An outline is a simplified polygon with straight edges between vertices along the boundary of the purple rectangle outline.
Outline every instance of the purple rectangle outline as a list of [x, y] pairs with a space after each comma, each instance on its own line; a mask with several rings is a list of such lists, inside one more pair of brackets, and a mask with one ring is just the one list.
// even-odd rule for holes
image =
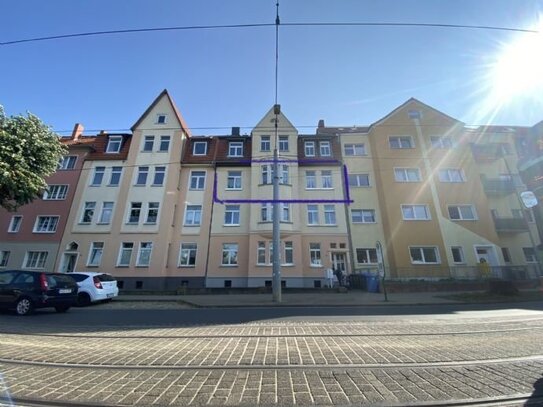
[[[276, 161], [278, 163], [294, 163], [296, 162], [306, 164], [306, 163], [313, 164], [339, 164], [340, 162], [339, 160], [329, 159], [320, 160], [318, 159], [280, 159]], [[275, 161], [272, 159], [265, 159], [261, 160], [253, 159], [248, 159], [246, 160], [237, 160], [236, 162], [241, 164], [262, 163], [274, 163]]]
[[270, 199], [266, 200], [238, 199], [226, 199], [222, 200], [218, 198], [217, 190], [218, 190], [217, 186], [218, 180], [217, 175], [215, 172], [213, 190], [213, 199], [215, 203], [224, 204], [245, 204], [258, 203], [262, 204], [269, 203], [299, 203], [304, 204], [327, 203], [340, 203], [349, 205], [354, 202], [351, 198], [350, 193], [350, 188], [348, 180], [348, 173], [346, 165], [343, 165], [343, 175], [346, 188], [345, 194], [347, 199], [337, 200], [313, 199], [284, 199], [276, 200]]

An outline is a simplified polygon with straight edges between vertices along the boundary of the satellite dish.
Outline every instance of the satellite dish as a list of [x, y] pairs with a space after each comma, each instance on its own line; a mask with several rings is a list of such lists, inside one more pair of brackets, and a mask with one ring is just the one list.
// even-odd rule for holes
[[532, 191], [525, 191], [520, 194], [520, 196], [523, 202], [525, 207], [529, 209], [537, 205], [538, 203], [537, 197], [535, 195]]

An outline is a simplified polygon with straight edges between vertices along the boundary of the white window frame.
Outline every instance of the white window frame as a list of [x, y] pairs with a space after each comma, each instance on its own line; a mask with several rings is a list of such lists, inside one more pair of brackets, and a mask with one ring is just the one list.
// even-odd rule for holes
[[[535, 253], [535, 249], [532, 247], [522, 247], [522, 249], [524, 257], [526, 263], [536, 263], [537, 261], [537, 259]], [[527, 252], [527, 251], [531, 251], [532, 252]]]
[[102, 202], [101, 210], [98, 223], [101, 224], [110, 224], [112, 219], [113, 214], [114, 202], [110, 201], [106, 201]]
[[[143, 206], [142, 202], [131, 202], [129, 209], [128, 215], [127, 224], [139, 224], [141, 217], [141, 212], [143, 208]], [[134, 219], [137, 212], [137, 221], [131, 219], [134, 217]]]
[[290, 222], [291, 217], [290, 204], [288, 203], [282, 203], [281, 206], [281, 214], [280, 221], [283, 222]]
[[57, 229], [60, 220], [60, 216], [50, 215], [38, 215], [34, 224], [33, 233], [47, 234], [48, 233], [55, 233]]
[[198, 247], [197, 243], [191, 242], [181, 242], [180, 245], [179, 255], [178, 262], [178, 267], [196, 267], [196, 261], [197, 257]]
[[154, 149], [155, 136], [153, 135], [145, 135], [143, 140], [142, 151], [143, 152], [152, 152]]
[[260, 139], [260, 151], [263, 152], [267, 152], [271, 151], [271, 136], [267, 135], [262, 135]]
[[[136, 267], [149, 267], [149, 266], [151, 262], [153, 246], [153, 242], [140, 242], [138, 246], [138, 250], [136, 262]], [[144, 260], [148, 260], [145, 263]]]
[[148, 178], [149, 174], [149, 166], [139, 166], [136, 175], [135, 186], [145, 186], [147, 183]]
[[89, 249], [89, 252], [86, 265], [88, 267], [98, 267], [100, 266], [103, 255], [104, 247], [104, 242], [91, 242], [91, 245]]
[[349, 143], [344, 145], [344, 152], [345, 156], [363, 156], [367, 155], [365, 148], [365, 144], [363, 143]]
[[[419, 246], [408, 246], [411, 262], [413, 264], [441, 264], [439, 249], [437, 246], [430, 246], [423, 245]], [[435, 262], [426, 261], [425, 255], [424, 254], [424, 250], [426, 249], [433, 249], [436, 258]], [[419, 261], [413, 260], [413, 258], [411, 252], [412, 250], [416, 250], [418, 249], [420, 254], [423, 261]]]
[[[366, 248], [362, 247], [364, 248], [356, 248], [355, 250], [356, 260], [357, 264], [378, 264], [379, 260], [376, 248]], [[368, 261], [359, 261], [362, 256], [362, 260], [366, 259]], [[375, 261], [373, 262], [370, 260], [374, 259]]]
[[261, 205], [261, 209], [260, 216], [261, 222], [271, 222], [273, 219], [273, 209], [272, 204], [264, 203], [262, 204]]
[[306, 157], [315, 157], [315, 142], [313, 141], [305, 141], [304, 144], [304, 153]]
[[[351, 209], [351, 222], [354, 224], [375, 224], [376, 222], [375, 210], [373, 209]], [[371, 217], [372, 221], [367, 221], [367, 220], [370, 216]]]
[[309, 243], [309, 249], [310, 267], [322, 267], [322, 262], [321, 247], [320, 243]]
[[[208, 143], [204, 141], [196, 141], [194, 142], [193, 143], [193, 155], [196, 156], [203, 156], [207, 155], [207, 151]], [[201, 146], [200, 147], [203, 145], [204, 147], [204, 152], [202, 153], [197, 153], [197, 146]]]
[[243, 157], [243, 142], [241, 141], [230, 141], [228, 144], [228, 157]]
[[97, 186], [101, 186], [102, 183], [105, 175], [106, 167], [104, 166], [98, 166], [94, 168], [93, 175], [91, 181], [90, 186], [96, 187]]
[[333, 189], [333, 185], [332, 172], [331, 170], [322, 170], [321, 173], [321, 181], [322, 189]]
[[108, 137], [108, 143], [106, 149], [106, 153], [119, 153], [121, 149], [123, 137], [121, 136], [112, 135]]
[[[451, 254], [453, 261], [454, 264], [466, 264], [464, 252], [462, 246], [451, 246]], [[460, 257], [460, 259], [459, 261], [455, 260], [455, 250], [456, 250]]]
[[242, 171], [228, 171], [227, 175], [227, 179], [226, 190], [242, 190]]
[[278, 151], [281, 152], [288, 152], [289, 150], [289, 136], [285, 135], [282, 135], [278, 136]]
[[405, 135], [407, 136], [389, 136], [389, 145], [390, 149], [414, 149], [415, 145], [413, 137], [411, 136]]
[[[222, 247], [221, 262], [221, 266], [228, 266], [232, 267], [234, 266], [238, 266], [239, 247], [239, 243], [223, 243]], [[225, 263], [225, 259], [227, 260]]]
[[[206, 171], [197, 170], [193, 170], [190, 174], [189, 183], [189, 190], [204, 190], [205, 188], [206, 176], [207, 175]], [[200, 185], [201, 182], [201, 187]]]
[[199, 226], [201, 225], [202, 217], [202, 205], [187, 205], [185, 209], [184, 224], [184, 226]]
[[56, 184], [52, 185], [48, 185], [48, 186], [43, 195], [42, 199], [45, 200], [65, 200], [67, 195], [69, 186], [65, 184]]
[[[402, 219], [408, 221], [424, 221], [431, 220], [431, 215], [429, 207], [427, 204], [402, 204], [401, 207]], [[426, 217], [418, 217], [416, 211], [417, 208], [424, 208]], [[411, 208], [413, 213], [413, 217], [406, 217], [406, 213], [404, 209], [409, 209], [407, 208]]]
[[[471, 204], [460, 204], [456, 205], [449, 205], [447, 206], [447, 210], [449, 215], [449, 219], [453, 221], [474, 221], [478, 220], [477, 212], [475, 206]], [[465, 214], [461, 212], [463, 208], [469, 208], [471, 212], [472, 217], [464, 217]], [[458, 218], [453, 218], [451, 214], [451, 209], [455, 207], [457, 211], [459, 216]]]
[[336, 214], [335, 205], [331, 204], [330, 205], [326, 204], [325, 206], [324, 204], [324, 224], [328, 226], [336, 226], [337, 224], [337, 219]]
[[285, 164], [284, 164], [282, 165], [281, 166], [281, 173], [279, 183], [283, 185], [288, 185], [289, 183], [289, 166]]
[[58, 170], [69, 170], [75, 168], [75, 165], [77, 160], [77, 156], [73, 155], [63, 156], [59, 161], [58, 168]]
[[163, 186], [166, 176], [166, 167], [164, 166], [155, 166], [154, 169], [153, 181], [152, 186]]
[[261, 266], [270, 264], [266, 261], [267, 260], [266, 255], [266, 242], [264, 241], [258, 241], [257, 244], [257, 265]]
[[307, 207], [307, 225], [310, 226], [319, 225], [319, 209], [318, 205], [314, 204], [308, 204]]
[[[284, 258], [283, 256], [284, 261], [281, 265], [293, 265], [294, 263], [294, 249], [293, 242], [291, 241], [284, 241], [283, 248], [284, 254]], [[287, 261], [289, 258], [289, 256], [291, 261]]]
[[8, 250], [1, 250], [0, 253], [0, 268], [6, 268], [9, 261], [10, 253], [12, 253]]
[[22, 223], [23, 217], [22, 215], [13, 215], [11, 218], [10, 223], [8, 227], [8, 233], [15, 233], [19, 232]]
[[[123, 170], [122, 166], [113, 166], [111, 170], [111, 173], [109, 183], [108, 185], [111, 186], [119, 186], [121, 179]], [[118, 173], [118, 178], [116, 183], [113, 183], [114, 179], [114, 175], [115, 177]]]
[[321, 157], [330, 157], [331, 155], [331, 145], [330, 141], [320, 141], [319, 144], [319, 153]]
[[44, 269], [48, 256], [48, 251], [27, 251], [24, 259], [22, 268], [25, 269], [40, 269], [38, 270]]
[[[96, 208], [96, 201], [85, 201], [84, 204], [79, 224], [91, 224], [93, 221]], [[85, 220], [88, 216], [89, 220]]]
[[306, 170], [305, 173], [306, 184], [305, 189], [317, 189], [317, 174], [315, 170]]
[[160, 206], [160, 202], [149, 202], [147, 205], [147, 210], [145, 223], [148, 224], [158, 224]]
[[223, 226], [240, 226], [240, 219], [241, 215], [240, 210], [240, 205], [225, 205], [225, 211], [224, 222]]
[[420, 169], [415, 167], [410, 168], [406, 167], [401, 168], [394, 168], [394, 177], [396, 182], [404, 183], [408, 183], [421, 182], [422, 180]]
[[432, 148], [441, 149], [452, 149], [454, 145], [453, 140], [451, 137], [447, 136], [430, 136], [430, 140], [432, 147]]
[[171, 140], [171, 136], [167, 135], [161, 135], [160, 137], [159, 146], [157, 152], [168, 152], [169, 150]]
[[266, 164], [265, 164], [261, 166], [261, 184], [264, 185], [269, 185], [273, 183], [273, 174], [272, 167]]
[[[370, 179], [368, 173], [350, 173], [352, 174], [348, 174], [348, 183], [350, 187], [361, 188], [366, 188], [371, 187]], [[364, 184], [360, 182], [364, 180], [367, 179], [367, 185], [364, 185]], [[356, 182], [352, 181], [356, 180]]]
[[[119, 252], [116, 266], [119, 267], [129, 267], [131, 263], [133, 251], [134, 251], [134, 242], [121, 242], [121, 244], [119, 248]], [[120, 262], [122, 261], [124, 257], [124, 253], [129, 253], [128, 258], [128, 262], [124, 263]]]
[[[462, 183], [466, 182], [465, 172], [460, 168], [443, 168], [445, 169], [440, 169], [438, 173], [439, 181], [445, 183]], [[460, 180], [455, 179], [454, 180], [455, 176], [459, 176]]]

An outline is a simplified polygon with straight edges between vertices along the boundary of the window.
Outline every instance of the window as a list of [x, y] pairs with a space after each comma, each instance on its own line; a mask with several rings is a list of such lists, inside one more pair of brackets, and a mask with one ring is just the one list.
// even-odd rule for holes
[[240, 224], [240, 205], [226, 205], [225, 208], [225, 214], [224, 225], [235, 226], [239, 226]]
[[389, 137], [389, 145], [391, 149], [407, 149], [414, 148], [414, 144], [412, 138], [409, 136], [391, 136], [393, 137]]
[[45, 192], [44, 191], [43, 200], [64, 200], [66, 197], [68, 189], [68, 185], [49, 185]]
[[453, 147], [452, 138], [448, 137], [431, 136], [430, 138], [432, 147], [434, 148], [443, 149], [449, 149]]
[[290, 205], [287, 203], [282, 203], [281, 206], [281, 221], [284, 222], [289, 222], [290, 220]]
[[357, 263], [364, 264], [377, 264], [378, 262], [377, 250], [374, 248], [358, 248], [357, 247], [356, 252]]
[[122, 242], [121, 245], [118, 258], [117, 265], [118, 266], [129, 266], [131, 261], [132, 251], [133, 253], [134, 243], [132, 242]]
[[293, 242], [291, 241], [285, 241], [284, 244], [284, 264], [294, 264], [293, 259]]
[[229, 146], [228, 155], [230, 157], [242, 157], [243, 155], [243, 142], [229, 142]]
[[181, 266], [195, 266], [196, 263], [197, 245], [196, 243], [181, 243], [180, 250], [179, 260], [178, 265]]
[[261, 204], [261, 221], [264, 222], [272, 221], [272, 219], [273, 207], [270, 205], [272, 204]]
[[142, 203], [140, 202], [133, 202], [132, 201], [130, 210], [129, 215], [128, 223], [132, 224], [136, 224], [139, 223], [140, 216], [142, 207]]
[[165, 174], [166, 168], [165, 166], [159, 166], [155, 167], [154, 172], [153, 186], [162, 186], [164, 183]]
[[106, 150], [107, 153], [117, 153], [120, 151], [122, 140], [122, 136], [109, 136], [108, 144]]
[[262, 241], [260, 241], [258, 242], [257, 251], [257, 264], [263, 265], [266, 264], [266, 243]]
[[4, 251], [0, 251], [0, 268], [3, 268], [7, 266], [9, 260], [10, 252], [11, 251], [7, 251], [3, 250]]
[[440, 263], [439, 255], [437, 247], [409, 247], [411, 262], [414, 264], [436, 264]]
[[152, 252], [152, 248], [153, 246], [152, 242], [140, 242], [137, 258], [136, 262], [136, 266], [145, 267], [149, 266]]
[[306, 141], [304, 144], [304, 146], [305, 156], [310, 157], [316, 156], [315, 155], [315, 142], [311, 141]]
[[427, 220], [431, 219], [430, 216], [429, 209], [427, 205], [401, 205], [401, 208], [404, 220]]
[[368, 187], [370, 186], [369, 179], [369, 175], [367, 174], [349, 174], [348, 177], [349, 182], [349, 186], [354, 187]]
[[46, 261], [48, 256], [48, 252], [44, 251], [28, 251], [26, 254], [23, 268], [32, 269], [44, 269]]
[[318, 209], [318, 205], [308, 205], [307, 208], [307, 213], [308, 225], [318, 225], [319, 223]]
[[449, 206], [448, 208], [449, 216], [451, 220], [476, 220], [476, 216], [475, 209], [472, 205], [457, 205], [455, 206]]
[[332, 184], [332, 171], [328, 170], [323, 170], [325, 171], [321, 171], [321, 174], [322, 188], [327, 188], [329, 189], [333, 187]]
[[146, 223], [151, 224], [156, 224], [158, 219], [159, 207], [160, 203], [158, 202], [148, 202], [148, 207]]
[[459, 264], [465, 263], [464, 253], [463, 252], [463, 248], [459, 246], [453, 246], [452, 248], [451, 246], [451, 251], [453, 259], [453, 262]]
[[266, 135], [265, 136], [261, 136], [260, 150], [264, 152], [267, 151], [271, 151], [271, 147], [270, 136]]
[[511, 258], [510, 253], [508, 248], [504, 247], [501, 248], [501, 249], [505, 264], [506, 263], [511, 263]]
[[306, 171], [306, 189], [313, 189], [317, 187], [316, 178], [316, 172], [314, 171]]
[[440, 182], [456, 183], [465, 182], [465, 178], [462, 170], [460, 169], [444, 169], [439, 171], [439, 178]]
[[280, 183], [286, 185], [289, 183], [289, 169], [288, 165], [282, 165], [281, 168], [281, 174]]
[[362, 156], [366, 155], [365, 146], [364, 144], [345, 144], [344, 147], [345, 156]]
[[91, 182], [91, 186], [100, 186], [102, 183], [105, 172], [105, 167], [103, 166], [97, 166], [99, 167], [95, 167], [92, 180]]
[[281, 152], [285, 152], [289, 151], [289, 143], [288, 136], [279, 136], [279, 151]]
[[156, 124], [166, 124], [167, 122], [167, 115], [165, 114], [159, 114], [157, 115]]
[[237, 265], [238, 259], [237, 261], [238, 253], [238, 244], [236, 243], [225, 243], [223, 244], [222, 253], [222, 265], [225, 266]]
[[100, 265], [103, 253], [104, 243], [102, 242], [92, 242], [87, 263], [87, 266], [96, 266], [96, 267]]
[[421, 182], [421, 177], [420, 170], [417, 168], [394, 168], [395, 182]]
[[76, 156], [64, 156], [64, 157], [60, 159], [58, 167], [59, 170], [67, 170], [72, 169], [75, 167], [75, 163], [77, 158]]
[[271, 184], [271, 182], [270, 169], [268, 165], [263, 165], [261, 168], [262, 185], [263, 184]]
[[118, 186], [119, 184], [122, 173], [122, 167], [118, 166], [113, 166], [112, 169], [111, 176], [109, 184], [111, 186]]
[[194, 142], [193, 145], [193, 155], [206, 155], [207, 153], [207, 142]]
[[352, 209], [351, 212], [351, 219], [353, 223], [374, 223], [376, 222], [375, 217], [375, 210], [371, 209]]
[[331, 156], [331, 152], [330, 143], [329, 141], [322, 141], [319, 143], [320, 151], [320, 156]]
[[324, 205], [324, 223], [327, 225], [335, 225], [336, 223], [336, 219], [335, 206], [333, 205]]
[[524, 255], [526, 263], [527, 262], [531, 263], [535, 263], [537, 260], [535, 254], [534, 248], [532, 247], [525, 247], [523, 248], [522, 248]]
[[154, 142], [155, 136], [149, 135], [144, 137], [144, 142], [142, 151], [147, 152], [152, 152], [154, 147]]
[[22, 216], [20, 215], [15, 215], [13, 216], [12, 216], [8, 230], [9, 233], [15, 233], [19, 231], [22, 221]]
[[105, 224], [109, 224], [111, 222], [113, 207], [114, 203], [112, 202], [103, 202], [100, 217], [99, 223]]
[[142, 167], [138, 167], [138, 172], [136, 182], [135, 186], [136, 185], [141, 186], [146, 184], [149, 171], [149, 167], [148, 166], [144, 166]]
[[162, 136], [160, 136], [159, 152], [168, 152], [169, 150], [170, 140], [170, 136], [164, 135]]
[[227, 188], [225, 189], [234, 190], [241, 190], [242, 188], [242, 172], [240, 171], [228, 171], [227, 184]]
[[190, 226], [195, 226], [200, 225], [201, 221], [201, 214], [202, 206], [200, 205], [188, 205], [186, 208], [185, 219], [184, 224]]
[[84, 223], [86, 224], [91, 223], [94, 215], [94, 213], [96, 206], [96, 202], [92, 201], [87, 201], [85, 203], [80, 223]]
[[190, 189], [193, 190], [203, 190], [205, 185], [206, 172], [204, 171], [191, 171], [190, 184]]
[[311, 266], [321, 266], [321, 257], [320, 244], [318, 243], [310, 243], [310, 262]]

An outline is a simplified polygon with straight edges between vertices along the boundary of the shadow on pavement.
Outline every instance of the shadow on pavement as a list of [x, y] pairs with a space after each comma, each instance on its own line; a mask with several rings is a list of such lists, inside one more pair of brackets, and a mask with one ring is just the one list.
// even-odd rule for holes
[[525, 406], [542, 406], [543, 404], [543, 377], [542, 377], [534, 383], [533, 388], [534, 386], [534, 390], [532, 394], [528, 400], [526, 401]]

